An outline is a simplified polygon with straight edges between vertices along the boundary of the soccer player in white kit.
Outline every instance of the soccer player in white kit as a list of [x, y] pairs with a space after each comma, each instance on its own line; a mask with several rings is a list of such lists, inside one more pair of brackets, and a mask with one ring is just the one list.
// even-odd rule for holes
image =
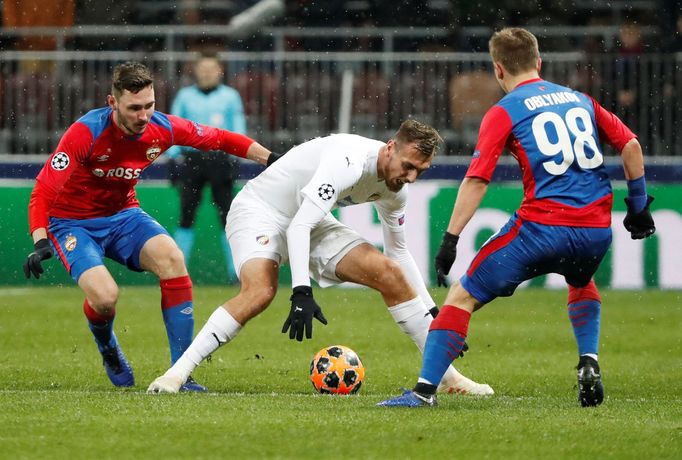
[[[233, 340], [246, 322], [266, 309], [273, 299], [277, 290], [279, 265], [289, 260], [292, 276], [291, 310], [282, 330], [299, 341], [312, 337], [312, 318], [328, 323], [313, 296], [310, 277], [323, 288], [347, 281], [370, 287], [380, 292], [394, 320], [422, 352], [430, 324], [437, 309], [428, 310], [435, 305], [406, 245], [405, 216], [408, 183], [413, 183], [422, 172], [429, 168], [442, 140], [434, 128], [411, 119], [404, 122], [393, 138], [386, 143], [350, 134], [337, 134], [308, 141], [294, 148], [253, 180], [249, 181], [233, 202], [227, 218], [226, 229], [241, 287], [239, 294], [216, 309], [182, 357], [163, 375], [152, 382], [148, 389], [149, 393], [175, 393], [200, 362], [221, 346]], [[332, 208], [374, 202], [382, 224], [385, 255], [331, 214]], [[485, 395], [494, 393], [490, 386], [474, 382], [450, 367], [439, 387], [440, 392]]]

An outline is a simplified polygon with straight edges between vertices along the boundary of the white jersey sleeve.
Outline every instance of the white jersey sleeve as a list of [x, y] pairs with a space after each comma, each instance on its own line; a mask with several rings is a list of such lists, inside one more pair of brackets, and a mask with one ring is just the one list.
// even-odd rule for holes
[[386, 256], [394, 260], [400, 265], [407, 280], [423, 301], [429, 308], [436, 305], [430, 294], [413, 257], [407, 248], [405, 228], [405, 213], [407, 197], [407, 184], [398, 193], [389, 198], [374, 202], [381, 220], [384, 243], [384, 252]]
[[358, 160], [354, 155], [338, 153], [333, 155], [326, 155], [320, 164], [310, 180], [301, 190], [302, 199], [306, 198], [326, 212], [330, 212], [337, 203], [341, 192], [352, 188], [359, 180], [362, 175], [364, 163]]
[[324, 160], [320, 162], [317, 169], [308, 183], [301, 189], [302, 203], [292, 220], [287, 232], [287, 243], [292, 276], [292, 286], [310, 285], [310, 280], [308, 274], [308, 265], [310, 253], [310, 232], [332, 209], [336, 205], [340, 192], [351, 188], [361, 177], [363, 170], [363, 163], [354, 159], [353, 155], [345, 155], [341, 152], [335, 152], [335, 154], [325, 155]]

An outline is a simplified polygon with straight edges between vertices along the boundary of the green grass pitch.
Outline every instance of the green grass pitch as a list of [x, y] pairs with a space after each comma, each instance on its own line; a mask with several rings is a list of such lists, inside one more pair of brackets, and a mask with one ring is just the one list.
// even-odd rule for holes
[[[607, 398], [600, 408], [581, 409], [576, 399], [575, 365], [578, 361], [571, 329], [565, 312], [565, 292], [520, 290], [514, 297], [495, 301], [473, 316], [469, 334], [470, 352], [455, 364], [464, 374], [493, 386], [497, 395], [485, 399], [452, 395], [440, 397], [438, 408], [392, 410], [375, 407], [375, 403], [414, 383], [421, 363], [418, 351], [394, 324], [376, 292], [365, 290], [317, 289], [316, 294], [330, 325], [314, 324], [314, 340], [298, 343], [279, 332], [288, 310], [288, 289], [282, 288], [271, 308], [248, 325], [237, 339], [217, 352], [195, 372], [196, 379], [211, 388], [211, 394], [146, 395], [146, 386], [168, 367], [168, 350], [160, 312], [158, 287], [121, 288], [115, 332], [135, 370], [137, 384], [133, 389], [117, 390], [109, 384], [81, 311], [82, 295], [76, 287], [0, 289], [0, 457], [5, 458], [444, 458], [474, 459], [489, 458], [682, 458], [682, 292], [603, 292], [601, 362]], [[361, 393], [350, 397], [316, 396], [308, 379], [309, 362], [318, 348], [339, 343], [355, 349], [368, 371]], [[197, 286], [195, 290], [196, 330], [201, 327], [214, 308], [235, 293], [234, 288]], [[443, 300], [445, 290], [434, 290], [434, 299]]]

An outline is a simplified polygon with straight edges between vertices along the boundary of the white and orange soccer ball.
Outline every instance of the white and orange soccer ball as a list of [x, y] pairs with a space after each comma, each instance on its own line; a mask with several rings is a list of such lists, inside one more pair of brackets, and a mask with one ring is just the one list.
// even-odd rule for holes
[[310, 379], [316, 391], [323, 394], [344, 394], [342, 395], [354, 394], [358, 392], [364, 380], [365, 370], [363, 365], [357, 354], [351, 349], [345, 346], [339, 345], [334, 345], [321, 349], [314, 357], [310, 366]]

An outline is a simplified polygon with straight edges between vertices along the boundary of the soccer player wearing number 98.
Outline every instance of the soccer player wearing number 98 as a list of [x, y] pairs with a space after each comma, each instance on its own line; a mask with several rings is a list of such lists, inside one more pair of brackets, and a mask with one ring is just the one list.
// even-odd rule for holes
[[626, 228], [634, 240], [651, 236], [656, 229], [648, 207], [653, 199], [646, 192], [642, 150], [634, 134], [615, 116], [589, 96], [539, 78], [541, 63], [536, 37], [522, 28], [506, 28], [494, 34], [489, 43], [496, 78], [507, 94], [487, 112], [481, 123], [478, 142], [469, 168], [459, 190], [449, 225], [436, 259], [439, 284], [443, 283], [455, 260], [457, 240], [483, 199], [499, 158], [505, 148], [516, 158], [522, 171], [524, 195], [520, 208], [500, 230], [483, 245], [458, 283], [452, 286], [439, 316], [432, 322], [426, 344], [420, 376], [414, 389], [378, 405], [415, 407], [435, 404], [435, 385], [465, 342], [471, 313], [500, 296], [510, 296], [523, 281], [549, 273], [562, 274], [568, 284], [568, 312], [578, 347], [578, 397], [582, 407], [602, 404], [604, 391], [597, 359], [601, 302], [599, 293], [592, 278], [611, 243], [612, 192], [599, 145], [602, 139], [620, 152], [628, 185]]

